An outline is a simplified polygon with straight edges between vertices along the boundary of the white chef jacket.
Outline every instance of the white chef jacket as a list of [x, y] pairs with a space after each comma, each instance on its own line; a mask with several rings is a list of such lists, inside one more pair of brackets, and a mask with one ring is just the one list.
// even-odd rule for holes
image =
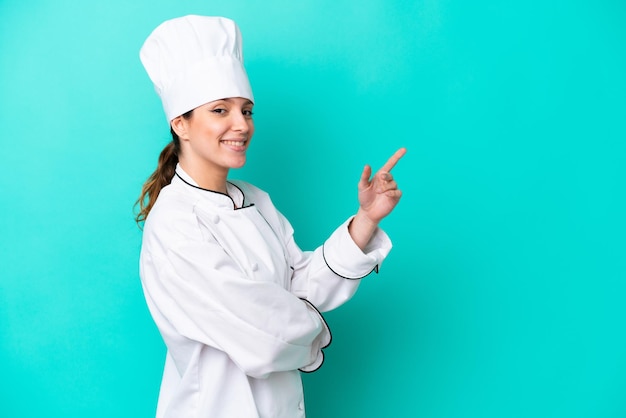
[[140, 261], [140, 274], [147, 304], [167, 347], [167, 353], [157, 409], [157, 418], [282, 418], [304, 417], [303, 391], [299, 371], [315, 371], [323, 362], [323, 349], [331, 342], [330, 332], [319, 311], [328, 311], [347, 301], [355, 292], [362, 278], [378, 267], [391, 248], [391, 241], [381, 229], [377, 230], [364, 252], [352, 241], [347, 228], [349, 220], [339, 227], [322, 246], [311, 252], [302, 252], [293, 240], [293, 229], [284, 216], [278, 212], [265, 192], [245, 182], [228, 182], [228, 195], [200, 188], [178, 165], [171, 184], [163, 188], [145, 223]]

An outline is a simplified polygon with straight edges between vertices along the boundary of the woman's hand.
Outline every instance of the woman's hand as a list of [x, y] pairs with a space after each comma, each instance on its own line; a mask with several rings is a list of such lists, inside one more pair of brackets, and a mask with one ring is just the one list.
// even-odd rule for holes
[[406, 148], [400, 148], [370, 180], [372, 170], [370, 166], [366, 165], [363, 171], [358, 187], [358, 196], [360, 207], [360, 211], [372, 222], [377, 224], [394, 209], [400, 198], [402, 193], [397, 187], [397, 184], [390, 172], [391, 170], [406, 152]]
[[406, 148], [401, 148], [396, 152], [370, 180], [372, 170], [369, 164], [365, 166], [358, 184], [358, 198], [360, 206], [358, 211], [349, 226], [349, 232], [356, 244], [363, 250], [378, 226], [378, 223], [394, 209], [403, 193], [397, 188], [397, 184], [390, 172], [399, 160], [403, 157], [406, 152]]

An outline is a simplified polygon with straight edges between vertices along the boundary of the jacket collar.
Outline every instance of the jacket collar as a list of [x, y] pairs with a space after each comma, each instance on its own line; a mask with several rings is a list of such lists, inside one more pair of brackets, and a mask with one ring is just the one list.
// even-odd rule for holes
[[208, 201], [220, 208], [234, 210], [245, 206], [249, 204], [245, 201], [245, 197], [241, 189], [232, 183], [227, 182], [227, 194], [212, 190], [200, 187], [194, 179], [185, 172], [179, 164], [177, 164], [174, 177], [171, 182], [175, 186], [180, 187], [195, 194], [204, 201]]

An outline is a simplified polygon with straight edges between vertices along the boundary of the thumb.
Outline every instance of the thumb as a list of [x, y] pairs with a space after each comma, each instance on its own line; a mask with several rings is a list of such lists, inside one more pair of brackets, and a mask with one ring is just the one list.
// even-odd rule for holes
[[360, 180], [358, 184], [358, 188], [359, 190], [363, 190], [369, 187], [370, 183], [369, 179], [371, 175], [372, 171], [371, 166], [366, 164], [364, 167]]

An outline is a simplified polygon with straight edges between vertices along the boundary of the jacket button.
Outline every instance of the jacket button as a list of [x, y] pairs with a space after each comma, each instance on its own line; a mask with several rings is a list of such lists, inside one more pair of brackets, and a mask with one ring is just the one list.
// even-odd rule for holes
[[302, 401], [300, 401], [298, 405], [298, 409], [302, 411], [303, 409], [304, 411], [304, 402]]
[[253, 263], [251, 266], [252, 271], [257, 271], [258, 269], [258, 265], [257, 263]]
[[212, 220], [215, 224], [219, 223], [220, 219], [221, 218], [217, 215], [214, 215]]

